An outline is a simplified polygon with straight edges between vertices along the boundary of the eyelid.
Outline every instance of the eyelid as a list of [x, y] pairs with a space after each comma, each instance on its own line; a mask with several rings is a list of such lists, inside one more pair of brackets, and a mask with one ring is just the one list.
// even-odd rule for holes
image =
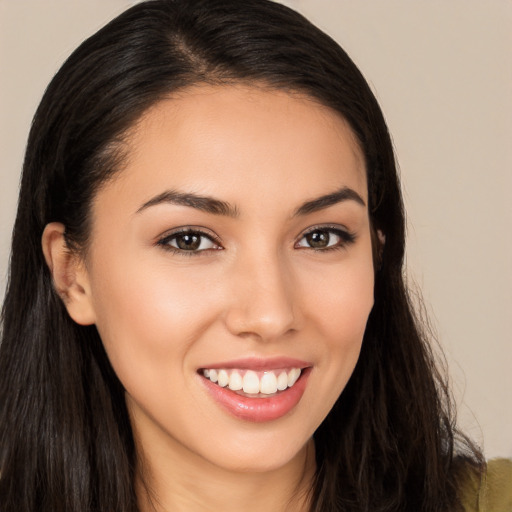
[[299, 234], [298, 238], [304, 237], [306, 235], [315, 231], [320, 230], [332, 231], [339, 232], [345, 234], [349, 236], [355, 236], [348, 228], [343, 225], [337, 224], [318, 224], [309, 227], [305, 229]]

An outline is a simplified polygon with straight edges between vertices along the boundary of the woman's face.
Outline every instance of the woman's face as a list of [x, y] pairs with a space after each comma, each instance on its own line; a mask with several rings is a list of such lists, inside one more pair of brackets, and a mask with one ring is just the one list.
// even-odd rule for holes
[[367, 187], [363, 156], [347, 124], [333, 111], [301, 96], [245, 86], [199, 86], [160, 103], [147, 112], [128, 139], [128, 158], [118, 176], [99, 191], [93, 206], [91, 243], [85, 262], [86, 289], [97, 327], [113, 367], [124, 386], [135, 435], [146, 451], [205, 461], [230, 470], [262, 471], [283, 466], [302, 451], [343, 390], [356, 364], [373, 298], [374, 275], [367, 203]]

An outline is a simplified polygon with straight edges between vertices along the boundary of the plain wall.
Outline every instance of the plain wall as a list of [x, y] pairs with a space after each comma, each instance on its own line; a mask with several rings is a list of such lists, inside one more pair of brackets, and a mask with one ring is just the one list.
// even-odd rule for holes
[[[371, 84], [385, 112], [394, 141], [401, 170], [408, 221], [408, 276], [421, 288], [436, 331], [448, 358], [455, 393], [460, 406], [461, 425], [484, 447], [487, 456], [512, 456], [512, 240], [512, 209], [510, 195], [512, 188], [512, 3], [508, 0], [432, 0], [423, 3], [406, 0], [290, 0], [282, 2], [296, 8], [336, 39], [346, 49]], [[16, 205], [19, 175], [31, 118], [49, 80], [69, 53], [85, 38], [126, 7], [137, 2], [124, 0], [0, 0], [0, 296], [5, 288], [10, 236]]]

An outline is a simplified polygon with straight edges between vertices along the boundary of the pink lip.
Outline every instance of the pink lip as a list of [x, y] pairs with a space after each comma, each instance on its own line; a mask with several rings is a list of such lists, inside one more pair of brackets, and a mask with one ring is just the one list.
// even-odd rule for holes
[[[212, 397], [222, 408], [239, 419], [252, 422], [265, 422], [278, 419], [286, 415], [298, 404], [304, 393], [311, 368], [307, 367], [302, 372], [301, 376], [293, 386], [269, 398], [265, 398], [241, 396], [228, 388], [223, 388], [201, 376], [201, 380]], [[296, 365], [297, 361], [290, 365], [281, 358], [265, 368], [260, 365], [240, 365], [241, 361], [237, 361], [235, 365], [231, 366], [221, 365], [220, 368], [243, 368], [261, 370], [272, 368], [294, 367], [304, 368], [303, 364]], [[207, 368], [217, 368], [213, 366]]]
[[204, 366], [201, 368], [214, 369], [244, 369], [256, 371], [262, 371], [275, 369], [294, 368], [298, 368], [303, 369], [312, 366], [312, 363], [292, 358], [286, 357], [262, 358], [251, 357], [247, 358], [244, 358], [222, 362]]

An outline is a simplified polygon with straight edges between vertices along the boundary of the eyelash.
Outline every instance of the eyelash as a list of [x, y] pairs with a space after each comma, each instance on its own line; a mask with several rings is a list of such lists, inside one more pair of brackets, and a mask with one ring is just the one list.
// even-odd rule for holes
[[[220, 239], [212, 234], [197, 228], [190, 227], [188, 228], [180, 228], [171, 233], [167, 234], [157, 241], [157, 245], [170, 252], [184, 256], [196, 256], [206, 251], [217, 250], [222, 250]], [[356, 236], [352, 233], [334, 226], [323, 226], [315, 226], [309, 229], [301, 235], [298, 241], [293, 246], [298, 249], [309, 249], [318, 252], [327, 252], [344, 249], [349, 245], [355, 242]], [[318, 248], [298, 245], [304, 238], [318, 232], [322, 232], [337, 236], [340, 240], [336, 244], [322, 248]], [[199, 247], [206, 239], [216, 246], [211, 248], [196, 250], [188, 250], [170, 245], [173, 240], [188, 235], [195, 235], [201, 239]]]

